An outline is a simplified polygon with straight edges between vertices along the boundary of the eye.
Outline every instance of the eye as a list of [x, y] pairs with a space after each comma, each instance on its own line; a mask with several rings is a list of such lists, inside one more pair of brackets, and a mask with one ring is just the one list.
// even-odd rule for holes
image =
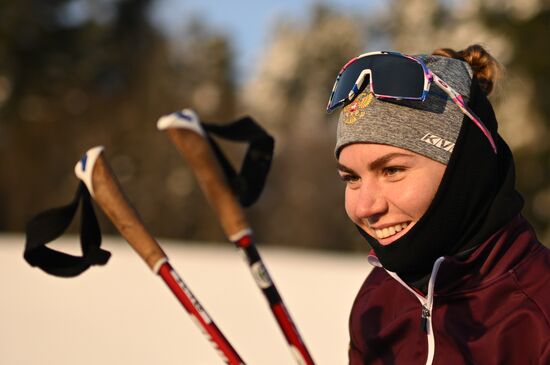
[[349, 185], [357, 182], [360, 180], [359, 176], [355, 175], [356, 174], [344, 173], [340, 173], [339, 175], [341, 180], [347, 184]]
[[389, 166], [384, 168], [383, 168], [382, 172], [384, 176], [390, 177], [394, 177], [405, 170], [405, 168], [400, 166]]

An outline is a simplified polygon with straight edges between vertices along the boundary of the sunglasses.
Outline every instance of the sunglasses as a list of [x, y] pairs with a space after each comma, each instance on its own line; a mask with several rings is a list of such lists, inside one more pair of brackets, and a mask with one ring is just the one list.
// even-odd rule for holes
[[331, 112], [340, 106], [348, 104], [367, 86], [372, 94], [380, 100], [412, 100], [425, 101], [428, 95], [431, 83], [437, 84], [452, 100], [470, 120], [472, 120], [487, 138], [494, 152], [497, 153], [497, 148], [490, 132], [479, 118], [465, 103], [462, 96], [435, 74], [420, 60], [414, 57], [395, 52], [381, 51], [363, 54], [347, 62], [342, 68], [337, 77], [332, 90], [327, 107], [327, 113]]

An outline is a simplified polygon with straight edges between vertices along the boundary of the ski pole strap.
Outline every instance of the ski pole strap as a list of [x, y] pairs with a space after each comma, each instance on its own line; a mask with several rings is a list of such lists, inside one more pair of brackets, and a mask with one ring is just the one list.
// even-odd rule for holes
[[[101, 249], [101, 234], [99, 226], [91, 201], [90, 195], [84, 183], [80, 181], [73, 201], [67, 205], [46, 210], [36, 215], [27, 223], [26, 232], [26, 241], [24, 253], [25, 260], [32, 266], [36, 266], [48, 273], [56, 276], [67, 277], [77, 276], [93, 265], [102, 265], [106, 264], [111, 255], [108, 251]], [[82, 202], [81, 212], [80, 237], [82, 256], [75, 256], [49, 248], [45, 245], [61, 236], [68, 227], [73, 219], [80, 202]]]
[[[238, 198], [242, 206], [247, 207], [253, 204], [259, 197], [264, 187], [265, 183], [271, 164], [274, 146], [274, 139], [250, 117], [244, 117], [234, 122], [226, 125], [221, 125], [206, 123], [202, 123], [204, 129], [207, 133], [209, 142], [221, 166], [230, 187]], [[232, 141], [243, 142], [249, 143], [240, 171], [236, 172], [210, 134]]]

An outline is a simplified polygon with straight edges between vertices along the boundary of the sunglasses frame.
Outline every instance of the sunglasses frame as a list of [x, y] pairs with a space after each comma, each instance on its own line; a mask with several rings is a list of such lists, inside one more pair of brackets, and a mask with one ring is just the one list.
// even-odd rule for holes
[[496, 144], [490, 132], [480, 119], [466, 104], [462, 96], [427, 67], [424, 62], [412, 56], [390, 51], [379, 51], [361, 54], [357, 57], [353, 58], [344, 65], [338, 74], [333, 87], [327, 106], [327, 112], [329, 113], [357, 96], [364, 82], [366, 76], [372, 74], [372, 69], [364, 69], [359, 75], [347, 97], [340, 100], [331, 106], [334, 95], [342, 75], [350, 65], [363, 58], [375, 55], [390, 55], [403, 57], [414, 61], [422, 67], [424, 74], [424, 83], [422, 95], [418, 97], [400, 97], [375, 93], [372, 78], [368, 85], [371, 93], [379, 99], [402, 100], [414, 100], [425, 101], [428, 95], [431, 84], [433, 82], [444, 91], [469, 119], [478, 127], [488, 140], [495, 154], [497, 153], [497, 149]]

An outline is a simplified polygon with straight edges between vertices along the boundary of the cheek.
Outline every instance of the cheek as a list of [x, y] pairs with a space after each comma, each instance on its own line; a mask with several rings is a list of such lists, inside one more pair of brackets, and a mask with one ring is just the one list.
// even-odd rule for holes
[[407, 198], [408, 208], [411, 216], [417, 220], [427, 211], [433, 199], [435, 192], [430, 189], [425, 189], [425, 186], [413, 192], [409, 192], [404, 196]]
[[415, 184], [404, 184], [398, 189], [399, 193], [397, 196], [399, 206], [403, 208], [413, 219], [418, 220], [427, 211], [433, 200], [438, 189], [441, 179], [441, 175], [437, 174], [433, 174], [429, 176], [425, 175], [421, 178], [417, 179]]

